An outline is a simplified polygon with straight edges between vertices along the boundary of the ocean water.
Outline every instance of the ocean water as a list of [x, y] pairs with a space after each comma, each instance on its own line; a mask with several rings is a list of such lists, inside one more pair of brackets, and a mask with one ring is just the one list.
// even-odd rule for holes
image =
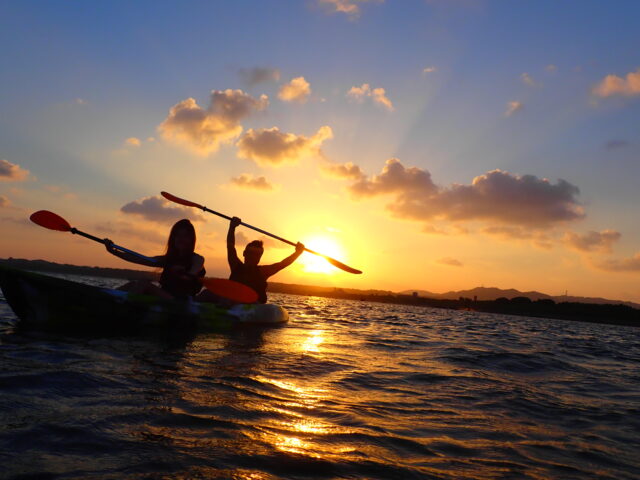
[[[270, 295], [270, 299], [285, 306], [292, 316], [289, 325], [265, 330], [237, 330], [222, 334], [204, 334], [176, 345], [142, 338], [81, 338], [13, 332], [16, 317], [0, 296], [0, 478], [7, 479], [121, 479], [492, 479], [640, 479], [640, 330], [626, 327], [286, 295]], [[76, 279], [94, 284], [113, 285], [113, 280]]]

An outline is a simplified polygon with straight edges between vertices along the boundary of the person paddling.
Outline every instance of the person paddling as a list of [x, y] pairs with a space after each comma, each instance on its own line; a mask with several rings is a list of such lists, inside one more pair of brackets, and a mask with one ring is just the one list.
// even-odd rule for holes
[[236, 216], [231, 219], [227, 237], [227, 247], [228, 261], [231, 271], [229, 279], [241, 283], [250, 287], [258, 293], [258, 303], [267, 303], [267, 279], [293, 263], [303, 252], [305, 247], [299, 241], [295, 247], [295, 252], [281, 261], [270, 265], [259, 265], [260, 260], [264, 251], [262, 241], [255, 240], [247, 244], [243, 252], [244, 262], [239, 259], [236, 252], [235, 243], [235, 229], [241, 223], [241, 219]]
[[195, 296], [202, 288], [200, 279], [205, 276], [204, 257], [194, 252], [196, 241], [196, 234], [192, 223], [187, 219], [182, 219], [174, 224], [171, 229], [167, 243], [166, 254], [152, 257], [153, 261], [146, 261], [129, 253], [120, 251], [113, 247], [113, 242], [105, 238], [105, 246], [108, 252], [124, 260], [137, 264], [152, 267], [159, 267], [163, 269], [160, 278], [160, 287], [147, 280], [130, 282], [120, 287], [119, 289], [136, 293], [152, 294], [166, 299], [185, 299]]

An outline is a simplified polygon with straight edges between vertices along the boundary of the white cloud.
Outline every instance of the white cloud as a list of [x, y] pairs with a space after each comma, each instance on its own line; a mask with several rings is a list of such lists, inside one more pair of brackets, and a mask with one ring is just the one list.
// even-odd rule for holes
[[29, 170], [24, 169], [18, 165], [10, 162], [4, 159], [0, 159], [0, 181], [21, 181], [26, 180], [30, 173]]
[[141, 140], [138, 138], [134, 137], [130, 137], [125, 140], [125, 144], [126, 146], [135, 147], [140, 147], [141, 145]]
[[290, 102], [305, 103], [311, 93], [310, 84], [306, 81], [304, 77], [300, 76], [292, 79], [289, 83], [282, 85], [279, 91], [278, 96], [281, 100]]
[[252, 190], [263, 191], [272, 191], [274, 188], [272, 184], [263, 176], [255, 177], [249, 174], [242, 174], [237, 177], [231, 178], [231, 184], [239, 188]]
[[372, 89], [369, 84], [365, 83], [359, 87], [353, 86], [347, 93], [348, 98], [357, 102], [362, 103], [365, 98], [371, 98], [373, 102], [385, 108], [390, 111], [394, 111], [394, 107], [392, 103], [386, 95], [385, 89], [380, 87]]
[[640, 68], [634, 72], [627, 73], [626, 77], [622, 78], [616, 75], [608, 75], [599, 83], [593, 88], [591, 92], [598, 97], [611, 97], [615, 95], [619, 95], [629, 97], [640, 95]]
[[554, 73], [557, 72], [558, 69], [556, 65], [552, 64], [548, 64], [545, 68], [546, 71], [550, 73]]
[[330, 126], [323, 126], [311, 137], [282, 132], [276, 127], [266, 129], [248, 130], [237, 143], [239, 157], [252, 160], [261, 165], [277, 166], [287, 163], [296, 163], [302, 158], [320, 155], [320, 147], [325, 140], [332, 138], [333, 134]]
[[423, 70], [423, 74], [427, 74], [432, 73], [437, 71], [437, 68], [434, 66], [428, 66], [430, 67], [425, 67]]
[[514, 114], [523, 110], [524, 106], [521, 102], [517, 101], [512, 101], [507, 104], [507, 109], [504, 114], [504, 115], [508, 117], [512, 116]]
[[328, 13], [342, 13], [347, 15], [349, 19], [354, 20], [358, 18], [361, 12], [359, 4], [367, 3], [370, 2], [381, 3], [385, 0], [318, 0], [318, 4], [324, 7]]
[[234, 90], [229, 89], [222, 91], [215, 90], [211, 93], [210, 104], [206, 110], [199, 106], [194, 98], [189, 98], [171, 107], [168, 117], [157, 128], [164, 139], [184, 146], [203, 157], [217, 151], [222, 143], [230, 142], [242, 133], [241, 120], [255, 112], [265, 109], [268, 104], [268, 98], [265, 94], [255, 98], [241, 90]]
[[527, 72], [521, 74], [521, 79], [525, 85], [532, 87], [541, 87], [542, 85], [534, 80]]
[[633, 96], [640, 95], [640, 68], [638, 68], [636, 72], [630, 72], [623, 78], [612, 74], [607, 76], [592, 89], [592, 93], [597, 96], [604, 98], [617, 95], [624, 96]]
[[167, 201], [164, 197], [158, 196], [151, 196], [127, 203], [120, 209], [122, 213], [136, 215], [150, 221], [162, 223], [172, 223], [183, 218], [187, 218], [193, 221], [204, 221], [200, 215], [194, 213], [192, 210]]

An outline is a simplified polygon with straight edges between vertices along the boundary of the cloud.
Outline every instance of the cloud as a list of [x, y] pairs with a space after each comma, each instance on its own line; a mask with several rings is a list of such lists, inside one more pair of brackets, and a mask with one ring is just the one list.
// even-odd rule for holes
[[521, 102], [517, 101], [512, 101], [507, 103], [507, 109], [504, 114], [506, 117], [510, 117], [514, 114], [523, 110], [524, 106]]
[[605, 271], [614, 272], [640, 272], [640, 252], [629, 258], [615, 259], [609, 259], [599, 263], [595, 263], [595, 267]]
[[617, 95], [626, 96], [631, 96], [640, 95], [640, 68], [638, 68], [636, 72], [629, 72], [624, 79], [616, 75], [608, 75], [592, 89], [592, 94], [604, 98]]
[[80, 105], [87, 105], [88, 103], [88, 101], [84, 99], [80, 98], [76, 98], [74, 101], [75, 104]]
[[606, 150], [610, 151], [619, 149], [624, 148], [630, 145], [628, 141], [622, 140], [617, 140], [613, 139], [615, 140], [610, 140], [606, 142], [605, 147]]
[[7, 207], [11, 205], [11, 203], [8, 197], [3, 195], [0, 195], [0, 208]]
[[385, 88], [377, 88], [371, 89], [369, 84], [366, 83], [359, 87], [353, 86], [347, 93], [348, 98], [357, 102], [362, 103], [365, 98], [371, 98], [373, 102], [385, 108], [390, 111], [394, 111], [394, 107], [391, 101], [386, 96]]
[[527, 72], [521, 74], [521, 79], [525, 85], [532, 87], [541, 87], [542, 85], [534, 80]]
[[14, 164], [4, 159], [0, 159], [0, 181], [21, 181], [26, 180], [30, 172], [16, 164]]
[[[164, 235], [155, 230], [147, 229], [143, 229], [138, 225], [133, 225], [132, 223], [124, 221], [110, 222], [99, 223], [95, 225], [95, 230], [102, 234], [110, 236], [122, 236], [141, 240], [152, 243], [164, 243], [168, 240], [169, 231]], [[117, 243], [117, 238], [110, 238], [115, 242]]]
[[119, 210], [124, 213], [136, 215], [150, 221], [161, 223], [172, 223], [183, 218], [187, 218], [193, 221], [203, 221], [203, 218], [184, 207], [176, 206], [160, 196], [150, 196], [126, 204]]
[[574, 232], [566, 232], [563, 238], [563, 243], [573, 249], [583, 252], [595, 252], [610, 253], [612, 250], [612, 245], [621, 238], [621, 233], [613, 230], [605, 230], [600, 232], [594, 231], [590, 231], [582, 235]]
[[136, 147], [140, 147], [141, 145], [141, 140], [135, 137], [130, 137], [125, 140], [125, 145], [127, 146]]
[[44, 185], [44, 189], [51, 193], [55, 195], [60, 196], [68, 200], [77, 200], [77, 194], [69, 191], [67, 187], [56, 185]]
[[496, 226], [494, 225], [481, 229], [481, 233], [497, 237], [506, 240], [530, 240], [534, 246], [545, 249], [549, 249], [553, 248], [553, 243], [547, 234], [542, 231], [528, 227], [504, 225]]
[[268, 98], [265, 94], [255, 98], [241, 90], [228, 89], [223, 91], [216, 90], [211, 92], [210, 105], [206, 110], [199, 106], [193, 98], [189, 98], [175, 105], [171, 108], [167, 117], [159, 126], [158, 130], [164, 139], [186, 147], [197, 154], [204, 156], [211, 154], [217, 151], [222, 143], [230, 142], [242, 133], [241, 120], [255, 112], [265, 109], [268, 105]]
[[462, 267], [463, 265], [460, 261], [454, 258], [450, 257], [445, 257], [438, 260], [436, 262], [440, 264], [449, 266]]
[[265, 191], [272, 191], [274, 188], [272, 184], [263, 176], [253, 178], [251, 174], [242, 174], [237, 177], [231, 178], [231, 184], [239, 188], [252, 190]]
[[556, 184], [532, 175], [517, 176], [497, 169], [476, 177], [470, 185], [454, 184], [444, 189], [435, 185], [429, 172], [416, 167], [405, 168], [398, 159], [389, 159], [380, 174], [363, 178], [350, 185], [349, 190], [355, 199], [387, 194], [395, 197], [388, 209], [395, 217], [418, 221], [429, 221], [436, 219], [455, 221], [467, 221], [482, 220], [501, 224], [531, 227], [543, 227], [585, 218], [584, 210], [577, 199], [579, 188], [560, 178]]
[[280, 80], [280, 72], [277, 68], [261, 67], [256, 67], [249, 69], [240, 69], [238, 72], [245, 82], [252, 86], [262, 83], [272, 82], [276, 82]]
[[556, 65], [552, 64], [548, 64], [545, 68], [546, 71], [550, 73], [554, 73], [557, 72], [558, 68]]
[[301, 76], [292, 79], [289, 83], [282, 85], [279, 91], [278, 96], [281, 100], [302, 103], [306, 102], [311, 92], [310, 84]]
[[423, 74], [427, 74], [432, 73], [437, 71], [437, 68], [434, 66], [428, 66], [430, 67], [425, 67], [423, 70]]
[[354, 20], [358, 18], [361, 12], [360, 6], [357, 4], [372, 2], [380, 3], [385, 0], [318, 0], [318, 4], [324, 7], [328, 13], [342, 13], [347, 15], [349, 19]]
[[333, 137], [332, 129], [328, 126], [323, 126], [311, 137], [282, 132], [276, 127], [265, 129], [249, 130], [241, 137], [237, 143], [239, 157], [252, 160], [261, 165], [278, 166], [287, 163], [296, 163], [302, 158], [319, 155], [321, 145], [324, 141]]
[[359, 179], [365, 176], [364, 172], [360, 168], [360, 167], [350, 162], [346, 162], [348, 163], [342, 164], [328, 163], [321, 165], [321, 170], [329, 176], [337, 178], [346, 179]]

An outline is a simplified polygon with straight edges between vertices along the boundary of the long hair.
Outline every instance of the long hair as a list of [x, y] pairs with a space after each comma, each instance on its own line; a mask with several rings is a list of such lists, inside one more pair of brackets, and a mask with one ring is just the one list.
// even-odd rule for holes
[[187, 219], [181, 219], [172, 226], [167, 243], [165, 258], [165, 263], [167, 265], [180, 258], [180, 252], [176, 249], [175, 240], [176, 235], [179, 230], [184, 230], [191, 236], [191, 241], [188, 252], [189, 256], [194, 252], [196, 241], [196, 234], [195, 229], [191, 222]]

